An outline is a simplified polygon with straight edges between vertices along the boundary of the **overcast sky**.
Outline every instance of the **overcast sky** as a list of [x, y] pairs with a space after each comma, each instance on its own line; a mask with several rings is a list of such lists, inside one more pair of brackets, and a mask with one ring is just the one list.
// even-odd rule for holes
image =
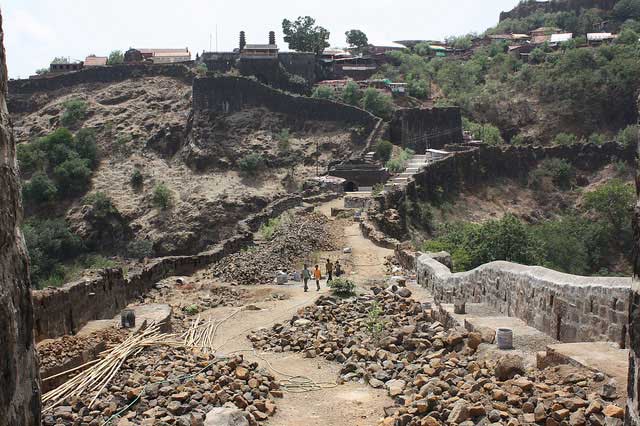
[[239, 30], [245, 30], [248, 43], [266, 43], [270, 29], [276, 31], [280, 48], [286, 51], [286, 46], [282, 40], [281, 23], [283, 18], [294, 19], [300, 15], [309, 15], [330, 31], [332, 46], [345, 46], [344, 32], [354, 28], [363, 30], [368, 36], [371, 43], [378, 44], [405, 39], [442, 39], [447, 36], [482, 31], [496, 24], [501, 10], [510, 10], [519, 0], [324, 0], [320, 1], [298, 0], [28, 0], [3, 0], [1, 5], [10, 78], [26, 78], [38, 68], [46, 67], [54, 56], [65, 56], [80, 60], [92, 53], [105, 56], [113, 49], [125, 50], [131, 47], [188, 47], [193, 54], [216, 46], [216, 27], [218, 50], [231, 50], [237, 46]]

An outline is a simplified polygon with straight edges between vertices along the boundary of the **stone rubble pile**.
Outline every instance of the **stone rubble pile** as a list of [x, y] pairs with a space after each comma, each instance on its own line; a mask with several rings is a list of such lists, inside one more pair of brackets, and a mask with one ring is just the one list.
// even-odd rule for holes
[[[188, 304], [196, 305], [199, 311], [218, 307], [235, 306], [241, 306], [246, 300], [247, 291], [242, 289], [211, 285], [201, 289], [194, 288], [192, 284], [185, 284], [183, 285], [163, 283], [156, 286], [145, 295], [143, 301], [144, 304], [162, 303], [168, 303], [172, 305], [176, 298], [176, 294], [184, 296], [180, 298], [181, 306]], [[179, 306], [173, 306], [175, 312]]]
[[[141, 425], [148, 426], [162, 425], [191, 426], [205, 426], [206, 415], [219, 406], [241, 411], [249, 425], [254, 425], [274, 414], [276, 410], [273, 398], [282, 396], [278, 382], [267, 372], [258, 368], [258, 364], [245, 361], [241, 355], [218, 359], [177, 348], [157, 348], [148, 350], [126, 362], [107, 388], [101, 394], [92, 408], [87, 408], [91, 398], [86, 396], [69, 400], [43, 415], [43, 425], [50, 426], [57, 424], [87, 426], [98, 426], [110, 419], [112, 425], [123, 426]], [[129, 410], [119, 411], [135, 401]]]
[[60, 338], [47, 340], [38, 344], [37, 348], [40, 359], [40, 370], [46, 372], [77, 358], [87, 351], [93, 351], [95, 347], [102, 351], [108, 349], [124, 341], [129, 334], [130, 331], [114, 327], [110, 327], [105, 329], [94, 332], [86, 336], [78, 336], [66, 335]]
[[212, 266], [211, 271], [213, 276], [221, 279], [228, 283], [244, 285], [267, 284], [272, 284], [277, 271], [293, 272], [299, 265], [298, 264], [315, 252], [321, 250], [334, 250], [333, 239], [329, 237], [331, 231], [328, 219], [324, 216], [317, 213], [298, 212], [284, 218], [273, 234], [272, 238], [244, 251], [227, 256], [222, 260]]
[[[430, 311], [411, 298], [411, 291], [403, 286], [392, 285], [387, 288], [373, 287], [373, 294], [346, 300], [324, 297], [319, 298], [314, 306], [306, 308], [288, 322], [276, 324], [269, 329], [259, 330], [248, 336], [257, 349], [263, 350], [303, 352], [306, 357], [319, 356], [342, 363], [341, 380], [367, 382], [372, 388], [385, 388], [396, 404], [385, 410], [386, 417], [379, 423], [385, 426], [492, 425], [515, 426], [535, 423], [547, 426], [621, 426], [624, 410], [613, 403], [615, 392], [606, 392], [607, 384], [603, 385], [604, 375], [572, 368], [572, 374], [561, 373], [558, 366], [541, 371], [525, 368], [523, 358], [514, 354], [499, 355], [493, 359], [479, 356], [477, 349], [486, 339], [481, 334], [457, 328], [447, 329], [433, 318]], [[383, 312], [378, 318], [374, 313], [377, 306]], [[596, 386], [604, 391], [595, 392]]]

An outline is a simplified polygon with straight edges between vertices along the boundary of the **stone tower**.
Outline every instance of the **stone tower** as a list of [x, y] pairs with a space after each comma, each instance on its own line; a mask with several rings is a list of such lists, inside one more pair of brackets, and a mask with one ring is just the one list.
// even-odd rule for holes
[[19, 227], [22, 219], [22, 212], [19, 182], [16, 164], [16, 147], [6, 106], [7, 84], [7, 74], [6, 59], [3, 42], [2, 18], [0, 14], [0, 341], [3, 345], [0, 357], [0, 426], [32, 426], [40, 424], [40, 396], [38, 360], [33, 337], [33, 317], [27, 254]]
[[246, 36], [244, 31], [240, 31], [239, 40], [239, 49], [241, 53], [242, 51], [246, 45]]
[[[632, 282], [632, 290], [629, 314], [629, 323], [628, 327], [630, 342], [628, 385], [627, 391], [628, 395], [625, 420], [625, 425], [640, 426], [640, 197], [634, 209], [633, 221], [634, 241], [633, 263], [634, 269], [634, 274]], [[636, 171], [636, 190], [638, 195], [640, 195], [640, 171]], [[640, 159], [640, 132], [639, 130], [636, 157]], [[640, 118], [640, 96], [638, 96], [638, 102], [639, 120]]]
[[270, 46], [271, 45], [275, 45], [276, 43], [276, 38], [275, 33], [274, 31], [270, 31], [269, 34], [269, 38], [268, 38]]

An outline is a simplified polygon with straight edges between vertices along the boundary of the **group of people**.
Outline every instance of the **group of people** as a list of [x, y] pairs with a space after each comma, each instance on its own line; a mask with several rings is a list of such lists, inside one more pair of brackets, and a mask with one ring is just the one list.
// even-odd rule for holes
[[[318, 265], [316, 263], [314, 270], [310, 271], [307, 264], [305, 264], [302, 273], [302, 277], [304, 284], [304, 291], [307, 292], [308, 290], [308, 282], [311, 278], [315, 279], [316, 283], [317, 291], [321, 290], [320, 289], [320, 281], [322, 277], [322, 273]], [[342, 266], [337, 259], [334, 265], [328, 258], [325, 265], [327, 279], [327, 283], [331, 282], [334, 276], [337, 278], [341, 276], [343, 272], [342, 270]]]

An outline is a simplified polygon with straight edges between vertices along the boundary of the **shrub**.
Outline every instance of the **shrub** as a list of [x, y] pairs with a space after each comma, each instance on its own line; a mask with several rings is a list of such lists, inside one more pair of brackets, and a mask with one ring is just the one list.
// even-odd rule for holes
[[281, 152], [287, 152], [289, 151], [291, 146], [290, 141], [290, 132], [288, 128], [284, 128], [280, 130], [280, 131], [276, 136], [276, 138], [278, 142], [278, 150]]
[[34, 143], [22, 143], [17, 145], [17, 155], [19, 167], [22, 174], [30, 174], [43, 169], [46, 163], [46, 154]]
[[106, 219], [113, 214], [117, 213], [117, 209], [113, 204], [112, 200], [103, 192], [98, 191], [98, 192], [88, 195], [82, 200], [85, 205], [90, 205], [93, 207], [92, 214], [94, 218], [100, 221]]
[[153, 191], [152, 200], [153, 204], [160, 209], [165, 210], [171, 207], [173, 203], [173, 195], [171, 191], [164, 183], [161, 183], [156, 185]]
[[196, 314], [199, 312], [199, 308], [198, 305], [194, 304], [192, 304], [190, 305], [183, 308], [183, 309], [186, 314], [191, 316]]
[[34, 174], [30, 181], [26, 182], [23, 186], [22, 192], [24, 200], [28, 204], [34, 204], [36, 205], [50, 202], [55, 200], [57, 195], [57, 188], [54, 183], [50, 180], [46, 174], [39, 172]]
[[636, 125], [631, 125], [619, 131], [616, 138], [617, 142], [621, 144], [626, 146], [633, 145], [638, 143], [639, 137], [640, 126]]
[[140, 188], [143, 186], [144, 180], [143, 174], [139, 168], [135, 168], [131, 176], [130, 181], [131, 185], [135, 188]]
[[558, 133], [554, 138], [552, 142], [553, 144], [566, 146], [571, 145], [577, 143], [577, 138], [574, 134], [562, 133]]
[[24, 224], [22, 229], [30, 258], [30, 272], [33, 283], [39, 288], [43, 280], [53, 273], [60, 262], [71, 259], [81, 253], [84, 249], [84, 245], [78, 236], [72, 233], [63, 219], [57, 219], [37, 220], [33, 219], [28, 221]]
[[131, 258], [137, 259], [141, 259], [147, 257], [152, 257], [154, 253], [153, 247], [153, 243], [148, 240], [135, 240], [128, 243], [126, 250], [127, 255]]
[[589, 138], [588, 142], [592, 144], [601, 145], [605, 143], [606, 141], [606, 137], [604, 134], [600, 133], [594, 133], [589, 136]]
[[360, 101], [362, 97], [362, 92], [359, 87], [355, 82], [351, 81], [346, 84], [346, 85], [342, 93], [342, 101], [347, 104], [356, 106], [359, 105]]
[[53, 168], [70, 159], [77, 158], [80, 156], [76, 151], [76, 146], [71, 132], [64, 128], [59, 128], [48, 135], [38, 139], [34, 142], [35, 148], [43, 152], [49, 168]]
[[332, 100], [334, 99], [334, 92], [331, 88], [324, 86], [317, 86], [313, 92], [312, 95], [313, 98]]
[[96, 137], [94, 129], [81, 129], [75, 134], [74, 142], [75, 150], [81, 158], [88, 160], [92, 168], [96, 168], [98, 157], [98, 151], [96, 143]]
[[367, 331], [371, 337], [375, 340], [379, 340], [384, 330], [385, 324], [381, 317], [383, 311], [378, 302], [373, 302], [370, 309], [367, 313], [366, 326]]
[[253, 176], [261, 172], [265, 165], [263, 157], [258, 153], [251, 153], [243, 157], [238, 161], [238, 165], [242, 173]]
[[85, 101], [78, 99], [73, 99], [63, 103], [64, 110], [63, 114], [61, 118], [61, 123], [64, 127], [73, 128], [80, 124], [87, 116], [87, 105]]
[[531, 172], [530, 179], [530, 185], [535, 189], [543, 189], [545, 178], [551, 179], [552, 183], [562, 189], [569, 189], [572, 185], [575, 175], [575, 171], [572, 165], [568, 161], [558, 158], [544, 159], [535, 170]]
[[92, 173], [89, 167], [89, 161], [81, 158], [74, 158], [65, 161], [61, 164], [55, 167], [53, 174], [61, 193], [67, 196], [76, 195], [85, 191], [89, 186]]
[[393, 150], [393, 145], [391, 142], [384, 140], [380, 140], [375, 146], [375, 153], [377, 158], [384, 162], [389, 161]]
[[280, 218], [272, 218], [265, 223], [261, 225], [258, 231], [264, 239], [268, 240], [272, 239], [276, 231], [280, 225]]
[[584, 207], [596, 215], [599, 219], [607, 222], [612, 225], [615, 231], [621, 231], [630, 221], [630, 214], [635, 198], [635, 193], [632, 186], [616, 178], [601, 186], [595, 190], [586, 194], [585, 199]]
[[390, 119], [393, 107], [392, 98], [388, 95], [381, 93], [374, 88], [368, 88], [364, 91], [364, 95], [362, 99], [362, 108], [377, 116], [387, 120]]
[[124, 55], [121, 50], [113, 50], [109, 55], [107, 60], [107, 64], [109, 65], [113, 65], [120, 64], [124, 62]]
[[380, 183], [376, 184], [375, 184], [372, 189], [372, 194], [373, 196], [377, 196], [381, 194], [384, 190], [384, 184]]
[[355, 293], [356, 286], [353, 282], [345, 278], [336, 278], [327, 284], [331, 289], [332, 294], [342, 298], [345, 298], [353, 296], [357, 293]]

